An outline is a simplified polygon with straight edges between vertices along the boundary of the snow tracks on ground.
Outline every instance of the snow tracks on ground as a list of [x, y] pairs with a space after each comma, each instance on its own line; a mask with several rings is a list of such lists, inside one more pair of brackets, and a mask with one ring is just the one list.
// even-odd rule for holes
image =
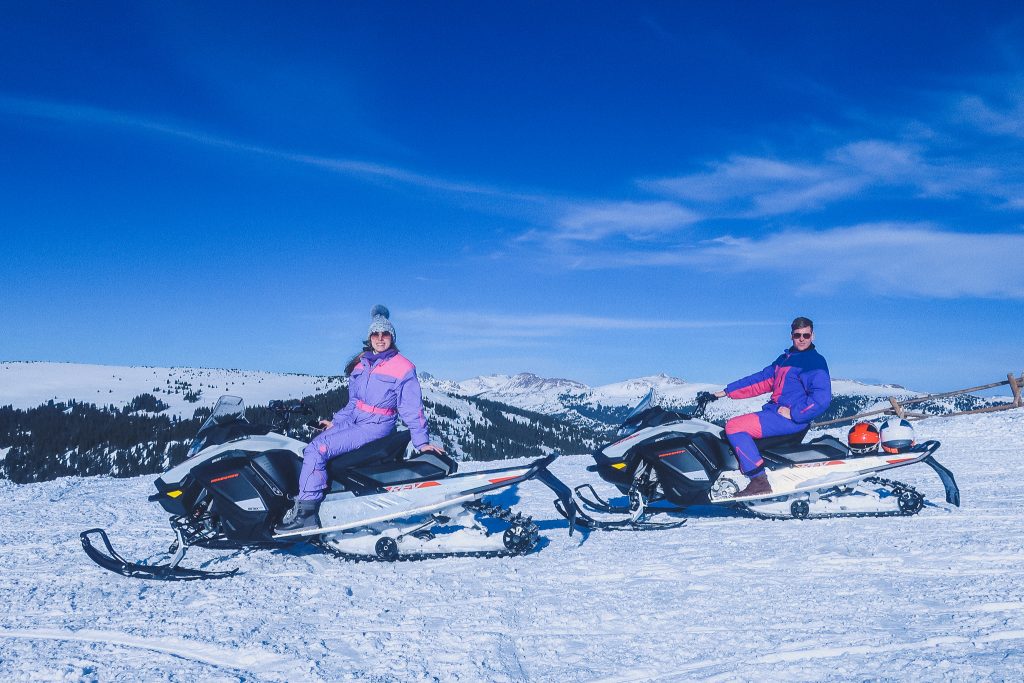
[[[914, 518], [762, 521], [712, 507], [692, 509], [686, 528], [652, 532], [601, 532], [570, 538], [543, 485], [528, 483], [498, 499], [538, 518], [546, 542], [530, 556], [492, 560], [458, 559], [392, 564], [338, 562], [301, 545], [287, 552], [190, 551], [185, 563], [212, 569], [241, 567], [242, 575], [217, 582], [159, 583], [122, 578], [92, 565], [81, 550], [77, 533], [91, 526], [104, 526], [125, 556], [156, 558], [172, 539], [162, 510], [147, 501], [151, 479], [72, 479], [22, 486], [0, 481], [0, 595], [6, 610], [0, 623], [0, 677], [6, 680], [419, 681], [935, 680], [1024, 680], [1024, 542], [1023, 411], [919, 422], [918, 437], [942, 440], [937, 457], [956, 474], [965, 503], [959, 510], [933, 505]], [[939, 503], [942, 487], [929, 468], [920, 466], [893, 472]], [[555, 472], [569, 484], [593, 480], [583, 456], [556, 462]]]

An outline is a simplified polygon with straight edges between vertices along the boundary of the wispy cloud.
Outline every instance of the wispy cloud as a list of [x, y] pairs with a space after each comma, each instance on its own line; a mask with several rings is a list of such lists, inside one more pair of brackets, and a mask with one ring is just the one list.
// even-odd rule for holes
[[436, 336], [447, 337], [453, 335], [460, 339], [474, 336], [502, 340], [537, 340], [564, 336], [568, 332], [667, 330], [696, 329], [774, 325], [778, 321], [686, 320], [654, 318], [623, 318], [599, 316], [590, 316], [568, 313], [554, 313], [530, 315], [512, 315], [459, 311], [448, 311], [431, 308], [409, 310], [402, 314], [402, 320], [431, 331]]
[[676, 231], [682, 227], [699, 221], [702, 216], [673, 202], [663, 201], [646, 202], [624, 201], [571, 203], [561, 208], [562, 214], [557, 218], [555, 228], [550, 234], [551, 239], [575, 241], [596, 241], [621, 234], [631, 240], [645, 240]]
[[[578, 260], [577, 268], [596, 268], [651, 266], [685, 266], [730, 273], [771, 273], [777, 282], [788, 281], [796, 292], [822, 293], [853, 285], [866, 292], [896, 296], [1010, 298], [1024, 298], [1024, 272], [1019, 268], [1020, 254], [1024, 253], [1024, 233], [961, 233], [944, 230], [927, 223], [889, 223], [865, 224], [815, 231], [785, 231], [759, 238], [724, 236], [687, 248], [651, 253], [639, 251], [597, 254]], [[799, 257], [797, 267], [793, 258], [797, 253]]]
[[1000, 172], [983, 164], [935, 162], [926, 159], [926, 150], [918, 144], [872, 139], [855, 141], [823, 151], [819, 159], [811, 161], [739, 156], [711, 164], [709, 171], [675, 177], [637, 181], [641, 188], [696, 205], [699, 209], [712, 216], [736, 218], [759, 218], [820, 210], [832, 203], [859, 196], [872, 188], [885, 187], [906, 187], [913, 196], [937, 197], [969, 193], [1006, 198], [1006, 193], [998, 182]]
[[327, 157], [263, 146], [216, 135], [202, 130], [113, 110], [83, 105], [52, 102], [0, 95], [0, 111], [17, 116], [53, 120], [73, 123], [121, 128], [183, 139], [201, 145], [268, 157], [371, 180], [387, 180], [441, 192], [496, 197], [534, 202], [547, 201], [546, 197], [475, 183], [457, 181], [415, 172], [395, 166], [362, 160]]
[[1024, 98], [1018, 97], [1007, 107], [1000, 109], [992, 105], [982, 97], [978, 95], [966, 95], [961, 97], [956, 107], [957, 114], [961, 117], [963, 121], [990, 135], [1007, 136], [1018, 138], [1024, 138]]

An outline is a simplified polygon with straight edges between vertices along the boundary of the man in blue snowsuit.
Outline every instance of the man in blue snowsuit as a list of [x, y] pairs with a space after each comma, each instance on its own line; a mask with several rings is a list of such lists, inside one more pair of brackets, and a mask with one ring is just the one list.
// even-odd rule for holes
[[726, 422], [726, 435], [736, 454], [743, 474], [750, 478], [750, 483], [734, 497], [763, 496], [773, 491], [765, 473], [763, 460], [753, 439], [797, 433], [807, 428], [808, 424], [827, 410], [832, 398], [830, 375], [826, 361], [814, 347], [813, 321], [804, 317], [797, 317], [791, 324], [792, 346], [761, 371], [728, 384], [724, 391], [717, 392], [714, 396], [744, 399], [771, 392], [771, 398], [759, 412], [738, 416]]

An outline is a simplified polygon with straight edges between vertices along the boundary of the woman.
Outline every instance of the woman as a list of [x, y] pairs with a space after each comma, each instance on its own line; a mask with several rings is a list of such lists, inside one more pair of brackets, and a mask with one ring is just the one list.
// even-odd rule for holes
[[393, 432], [398, 415], [409, 429], [413, 446], [420, 452], [444, 453], [443, 449], [429, 443], [428, 429], [422, 406], [422, 396], [414, 365], [398, 352], [395, 342], [396, 335], [386, 307], [377, 304], [371, 311], [372, 320], [363, 350], [346, 365], [346, 373], [349, 377], [349, 399], [347, 405], [331, 418], [320, 423], [325, 429], [303, 450], [303, 464], [299, 479], [299, 492], [290, 520], [275, 527], [278, 533], [319, 527], [317, 514], [328, 485], [326, 468], [328, 461]]

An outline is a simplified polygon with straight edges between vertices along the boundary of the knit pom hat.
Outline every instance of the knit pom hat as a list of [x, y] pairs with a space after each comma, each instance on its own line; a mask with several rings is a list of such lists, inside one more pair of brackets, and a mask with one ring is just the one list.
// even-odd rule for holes
[[395, 328], [389, 319], [390, 312], [386, 306], [379, 304], [373, 307], [371, 311], [372, 322], [369, 327], [367, 335], [367, 340], [374, 332], [390, 332], [393, 342], [396, 338]]

